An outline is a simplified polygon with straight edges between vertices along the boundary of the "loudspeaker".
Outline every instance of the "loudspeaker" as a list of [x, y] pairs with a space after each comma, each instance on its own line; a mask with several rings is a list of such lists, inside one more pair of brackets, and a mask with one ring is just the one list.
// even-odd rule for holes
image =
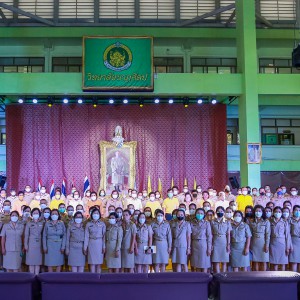
[[229, 177], [229, 179], [232, 189], [238, 189], [240, 186], [236, 176], [232, 177]]
[[298, 44], [296, 48], [293, 49], [292, 56], [292, 66], [298, 69], [300, 69], [300, 44]]

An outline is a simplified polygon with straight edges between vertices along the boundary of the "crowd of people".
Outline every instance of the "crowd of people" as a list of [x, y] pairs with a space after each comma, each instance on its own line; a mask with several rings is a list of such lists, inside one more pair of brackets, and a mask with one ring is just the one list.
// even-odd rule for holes
[[111, 273], [126, 272], [164, 272], [171, 259], [173, 272], [184, 272], [193, 271], [207, 272], [261, 270], [300, 270], [300, 198], [296, 187], [291, 187], [288, 194], [285, 186], [279, 186], [273, 194], [269, 186], [258, 188], [243, 187], [237, 191], [237, 195], [232, 194], [230, 188], [227, 184], [223, 191], [218, 192], [211, 187], [204, 191], [200, 185], [191, 191], [185, 184], [180, 192], [176, 185], [169, 189], [165, 198], [157, 191], [148, 193], [146, 189], [140, 192], [130, 188], [127, 193], [120, 195], [116, 189], [108, 196], [104, 190], [97, 192], [86, 190], [82, 196], [74, 186], [69, 196], [63, 195], [58, 187], [53, 197], [48, 194], [44, 186], [34, 193], [29, 185], [22, 191], [10, 190], [9, 196], [4, 188], [0, 192], [1, 266], [8, 272], [28, 271], [34, 273], [60, 271], [84, 272], [87, 262], [90, 272], [100, 273], [104, 262]]

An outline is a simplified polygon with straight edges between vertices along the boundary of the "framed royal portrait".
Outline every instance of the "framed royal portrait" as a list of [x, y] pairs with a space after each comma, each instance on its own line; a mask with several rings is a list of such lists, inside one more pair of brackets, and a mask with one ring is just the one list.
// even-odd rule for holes
[[250, 164], [260, 164], [262, 161], [262, 148], [261, 143], [247, 143], [247, 163]]
[[99, 190], [104, 189], [108, 195], [114, 190], [118, 190], [121, 194], [122, 193], [130, 188], [133, 188], [135, 183], [136, 169], [135, 163], [136, 161], [136, 151], [137, 143], [136, 141], [128, 142], [124, 142], [121, 147], [117, 147], [115, 142], [100, 141], [99, 145], [100, 149], [100, 183]]

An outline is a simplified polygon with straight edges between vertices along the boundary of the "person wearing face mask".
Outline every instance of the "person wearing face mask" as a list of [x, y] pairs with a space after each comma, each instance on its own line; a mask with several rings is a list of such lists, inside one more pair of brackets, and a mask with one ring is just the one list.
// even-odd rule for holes
[[117, 217], [116, 222], [118, 226], [121, 226], [122, 225], [123, 213], [123, 209], [120, 207], [118, 207], [115, 211], [117, 215]]
[[227, 207], [225, 211], [225, 215], [224, 215], [226, 220], [230, 222], [234, 219], [232, 219], [233, 217], [233, 212], [231, 208], [229, 207]]
[[178, 186], [173, 186], [172, 189], [173, 193], [173, 197], [176, 197], [178, 200], [179, 190]]
[[210, 200], [212, 204], [216, 202], [218, 199], [217, 195], [217, 191], [211, 187], [209, 187], [208, 190], [209, 196], [209, 200]]
[[22, 239], [24, 231], [24, 225], [19, 220], [19, 215], [18, 211], [12, 211], [10, 214], [10, 222], [3, 225], [0, 236], [1, 236], [1, 245], [3, 257], [3, 267], [9, 272], [18, 272], [21, 268], [23, 243], [22, 244]]
[[229, 206], [232, 210], [234, 213], [237, 209], [237, 205], [235, 201], [230, 201], [229, 204]]
[[[74, 194], [77, 190], [78, 189], [74, 186], [72, 186], [71, 191], [71, 193], [67, 195], [66, 200], [65, 198], [65, 203], [67, 203], [69, 205], [70, 200], [72, 200], [74, 196]], [[61, 190], [60, 191], [61, 193]]]
[[10, 191], [10, 196], [6, 197], [8, 198], [6, 199], [10, 201], [12, 206], [13, 206], [14, 202], [18, 199], [16, 191], [13, 187]]
[[99, 209], [94, 209], [91, 213], [91, 221], [88, 222], [85, 227], [84, 251], [85, 254], [88, 255], [88, 263], [90, 268], [90, 272], [95, 273], [101, 273], [101, 267], [103, 263], [104, 256], [106, 249], [106, 243], [105, 239], [106, 227], [105, 223], [101, 219], [101, 214]]
[[291, 239], [289, 225], [282, 217], [282, 208], [278, 206], [274, 208], [273, 215], [274, 217], [270, 219], [271, 230], [270, 237], [270, 262], [271, 270], [278, 271], [278, 266], [281, 265], [281, 271], [285, 271], [286, 266], [288, 263], [288, 258], [291, 246]]
[[61, 192], [60, 191], [56, 191], [54, 198], [51, 202], [49, 207], [51, 210], [56, 209], [58, 209], [59, 205], [62, 203], [64, 204], [65, 203], [63, 199], [62, 198]]
[[51, 209], [47, 207], [48, 208], [46, 208], [43, 210], [42, 219], [43, 222], [48, 222], [50, 219]]
[[283, 193], [283, 195], [285, 198], [289, 198], [290, 195], [287, 193], [287, 189], [285, 185], [281, 185], [280, 187]]
[[267, 185], [265, 186], [265, 190], [266, 196], [270, 199], [269, 202], [273, 197], [274, 196], [273, 193], [271, 193], [271, 190], [269, 185]]
[[117, 190], [113, 190], [111, 194], [111, 198], [107, 200], [106, 207], [106, 213], [105, 215], [106, 217], [109, 216], [108, 211], [108, 207], [112, 205], [116, 208], [120, 207], [121, 208], [123, 207], [123, 203], [122, 202], [119, 198], [119, 192]]
[[133, 222], [134, 218], [134, 214], [135, 208], [134, 210], [134, 205], [130, 204], [127, 206], [127, 210], [129, 210], [130, 214], [130, 218]]
[[161, 204], [159, 205], [162, 205], [164, 200], [163, 197], [162, 197], [160, 192], [159, 191], [155, 191], [155, 201], [157, 201]]
[[80, 212], [76, 212], [74, 216], [74, 222], [68, 226], [66, 238], [66, 247], [65, 252], [68, 257], [68, 266], [70, 266], [72, 272], [84, 272], [84, 268], [86, 259], [84, 252], [85, 230], [83, 223], [83, 214]]
[[284, 196], [284, 195], [280, 187], [279, 186], [276, 190], [276, 192], [271, 200], [274, 204], [275, 207], [278, 206], [282, 208], [283, 207], [283, 203], [285, 199]]
[[43, 233], [43, 250], [45, 254], [45, 264], [48, 268], [48, 272], [53, 272], [53, 268], [56, 268], [56, 272], [61, 272], [61, 267], [64, 263], [64, 254], [66, 243], [66, 229], [64, 223], [60, 219], [59, 211], [56, 209], [51, 210], [50, 220], [45, 223]]
[[140, 193], [139, 192], [138, 198], [140, 198], [142, 203], [142, 205], [144, 208], [149, 199], [148, 198], [148, 193], [146, 189], [143, 189], [142, 194], [142, 198], [139, 197]]
[[64, 217], [64, 220], [63, 221], [66, 227], [67, 229], [68, 227], [68, 226], [74, 222], [74, 218], [73, 218], [75, 210], [74, 210], [73, 206], [69, 205], [67, 208], [66, 213]]
[[178, 198], [174, 197], [173, 196], [173, 190], [169, 188], [167, 192], [168, 196], [164, 201], [162, 206], [165, 216], [166, 220], [168, 221], [172, 219], [172, 212], [173, 210], [178, 208], [179, 207], [179, 203]]
[[145, 247], [150, 247], [152, 246], [153, 234], [152, 228], [151, 226], [146, 224], [146, 217], [144, 213], [140, 213], [138, 216], [137, 221], [136, 241], [135, 252], [135, 264], [137, 272], [138, 273], [148, 273], [149, 267], [152, 263], [152, 254], [151, 249], [149, 249], [145, 251]]
[[269, 200], [269, 198], [265, 195], [265, 191], [263, 187], [262, 186], [259, 190], [259, 194], [255, 196], [254, 201], [254, 205], [257, 206], [255, 205], [260, 205], [264, 207], [266, 207], [266, 205]]
[[214, 207], [222, 206], [225, 209], [229, 207], [229, 202], [230, 201], [226, 200], [225, 193], [221, 191], [222, 192], [219, 192], [218, 200], [214, 203]]
[[26, 185], [24, 191], [24, 201], [27, 202], [28, 207], [29, 206], [31, 202], [34, 198], [34, 193], [33, 193], [30, 185]]
[[134, 210], [132, 221], [137, 225], [138, 221], [138, 217], [141, 212], [140, 210]]
[[144, 213], [146, 217], [146, 223], [147, 225], [151, 225], [152, 224], [154, 220], [152, 211], [150, 207], [146, 206], [144, 209]]
[[41, 199], [40, 202], [40, 204], [38, 208], [43, 212], [43, 210], [47, 207], [49, 207], [47, 205], [47, 201], [45, 199]]
[[[185, 196], [183, 203], [180, 203], [179, 206], [183, 204], [184, 204], [186, 208], [188, 208], [190, 204], [195, 204], [195, 205], [197, 204], [193, 201], [192, 196], [190, 193], [187, 193]], [[185, 214], [188, 216], [190, 214], [188, 209], [187, 211], [186, 209]]]
[[156, 209], [161, 209], [161, 205], [159, 201], [158, 202], [155, 196], [155, 194], [156, 193], [152, 192], [150, 194], [149, 192], [149, 197], [147, 203], [146, 201], [145, 207], [149, 207], [153, 213], [152, 217], [154, 217], [154, 213]]
[[252, 235], [250, 246], [250, 250], [252, 254], [252, 270], [255, 271], [261, 271], [259, 270], [266, 271], [267, 269], [267, 264], [269, 261], [270, 232], [270, 222], [266, 218], [264, 208], [260, 205], [256, 205], [253, 210], [254, 218], [250, 219], [249, 220], [248, 224], [250, 228]]
[[1, 229], [3, 225], [4, 224], [9, 222], [10, 220], [11, 204], [12, 203], [8, 200], [5, 200], [3, 204], [3, 212], [4, 213], [0, 214], [0, 232], [1, 230]]
[[34, 192], [34, 197], [29, 206], [31, 209], [31, 210], [35, 208], [40, 208], [40, 203], [41, 197], [40, 192], [36, 192], [35, 194]]
[[298, 195], [298, 191], [296, 187], [291, 187], [290, 189], [290, 193], [289, 200], [291, 201], [293, 208], [296, 205], [300, 205], [300, 197]]
[[[14, 211], [18, 211], [19, 215], [23, 214], [22, 213], [22, 206], [26, 205], [26, 201], [24, 199], [24, 194], [21, 190], [18, 194], [18, 199], [14, 201], [14, 203], [12, 207], [13, 212]], [[2, 210], [1, 212], [3, 212], [3, 207]]]
[[[105, 214], [104, 204], [103, 199], [105, 199], [105, 195], [103, 198], [101, 195], [105, 194], [104, 190], [100, 190], [100, 196], [101, 197], [97, 198], [97, 193], [93, 191], [91, 192], [90, 193], [90, 197], [85, 204], [85, 208], [86, 212], [89, 212], [92, 206], [98, 205], [100, 208], [100, 212], [103, 214]], [[106, 199], [105, 201], [105, 206], [106, 204]]]
[[211, 262], [210, 260], [212, 248], [212, 237], [211, 226], [209, 221], [205, 220], [205, 212], [203, 208], [199, 208], [196, 210], [195, 219], [191, 223], [191, 266], [198, 272], [202, 272], [206, 273], [211, 266]]
[[137, 232], [136, 226], [131, 220], [131, 216], [130, 211], [126, 209], [126, 210], [123, 211], [123, 223], [122, 221], [123, 237], [121, 247], [121, 264], [122, 268], [125, 273], [133, 273], [134, 271], [135, 264], [134, 259], [134, 248], [136, 244], [136, 230]]
[[80, 196], [80, 193], [77, 191], [75, 191], [72, 197], [72, 198], [69, 199], [68, 205], [72, 205], [74, 208], [75, 209], [78, 204], [79, 206], [79, 204], [83, 206], [84, 206], [84, 203]]
[[22, 209], [23, 213], [22, 211], [22, 217], [20, 221], [22, 223], [25, 225], [26, 225], [26, 223], [31, 221], [31, 210], [29, 206], [24, 205]]
[[290, 224], [291, 244], [289, 258], [290, 266], [290, 270], [295, 272], [300, 271], [300, 206], [296, 204], [293, 208], [293, 215], [291, 218]]
[[272, 216], [272, 209], [270, 207], [266, 207], [265, 210], [266, 219], [269, 220], [270, 220], [270, 219]]
[[116, 220], [118, 216], [115, 212], [111, 212], [108, 218], [108, 224], [106, 228], [106, 252], [105, 257], [107, 268], [108, 266], [109, 273], [119, 273], [119, 272], [121, 268], [121, 248], [123, 237], [123, 230], [121, 226], [118, 226]]
[[189, 255], [191, 254], [191, 228], [189, 222], [185, 222], [185, 211], [178, 209], [176, 216], [177, 218], [177, 222], [173, 222], [170, 226], [172, 235], [172, 244], [171, 259], [174, 266], [176, 272], [182, 272], [180, 271], [188, 272], [187, 260]]
[[197, 201], [200, 202], [198, 201], [202, 200], [202, 186], [201, 185], [197, 185], [196, 187], [197, 195]]
[[[202, 194], [202, 199], [196, 203], [198, 208], [202, 208], [203, 207], [204, 209], [204, 204], [206, 203], [210, 203], [209, 204], [210, 209], [214, 207], [214, 203], [212, 201], [209, 197], [209, 195], [208, 191], [203, 191]], [[194, 200], [196, 196], [194, 191], [192, 191], [192, 196]]]
[[235, 197], [236, 199], [235, 194], [234, 196], [231, 192], [231, 190], [229, 186], [230, 185], [226, 185], [224, 188], [225, 198], [228, 202], [235, 201]]
[[[132, 193], [133, 189], [128, 189], [127, 194], [128, 195], [124, 195], [124, 204], [127, 205], [127, 201], [131, 199], [132, 197]], [[136, 189], [135, 191], [137, 192]]]
[[288, 223], [289, 226], [290, 223], [290, 219], [291, 221], [290, 215], [290, 211], [291, 211], [289, 207], [286, 206], [282, 208], [282, 219]]
[[50, 195], [46, 192], [46, 188], [45, 186], [41, 186], [40, 193], [41, 199], [45, 199], [47, 202], [47, 206], [50, 205]]
[[168, 222], [164, 221], [164, 211], [157, 209], [155, 214], [156, 219], [151, 225], [153, 233], [153, 245], [156, 246], [156, 253], [153, 253], [152, 259], [154, 267], [156, 273], [161, 272], [165, 272], [166, 266], [169, 261], [169, 257], [172, 247], [172, 236], [170, 226]]
[[32, 220], [27, 223], [25, 228], [24, 241], [24, 249], [26, 253], [26, 263], [29, 267], [29, 272], [34, 273], [32, 274], [38, 275], [40, 271], [40, 267], [43, 261], [42, 246], [42, 235], [44, 224], [40, 219], [41, 215], [39, 208], [34, 208], [31, 212]]
[[232, 229], [230, 235], [231, 239], [230, 244], [231, 245], [230, 252], [230, 265], [234, 272], [243, 271], [247, 271], [247, 268], [250, 267], [249, 251], [251, 238], [252, 234], [250, 228], [247, 224], [243, 222], [243, 215], [241, 211], [235, 211], [233, 217], [233, 222], [231, 223]]
[[128, 208], [129, 205], [133, 205], [133, 208], [138, 210], [142, 210], [143, 208], [142, 201], [138, 198], [137, 191], [134, 189], [133, 188], [131, 195], [131, 197], [128, 197], [126, 200], [126, 204]]
[[[86, 190], [82, 198], [83, 205], [86, 209], [87, 204], [91, 199], [91, 192], [90, 190]], [[99, 193], [99, 199], [100, 197], [100, 191]]]
[[197, 208], [195, 203], [191, 203], [189, 206], [189, 214], [186, 218], [187, 221], [190, 222], [194, 221], [196, 216], [195, 217], [196, 210]]
[[249, 221], [253, 218], [255, 217], [253, 209], [253, 206], [248, 206], [250, 205], [246, 206], [245, 210], [245, 214], [244, 221], [245, 223], [249, 224]]
[[182, 192], [178, 194], [178, 198], [179, 202], [180, 203], [184, 202], [186, 192], [187, 193], [189, 193], [189, 189], [187, 185], [184, 185], [183, 188]]
[[253, 206], [253, 201], [252, 197], [248, 194], [248, 190], [247, 187], [242, 187], [242, 194], [237, 196], [236, 198], [236, 202], [238, 206], [238, 210], [242, 211], [243, 213], [245, 210], [246, 206]]
[[217, 217], [211, 221], [211, 226], [213, 238], [212, 243], [212, 252], [211, 261], [214, 267], [214, 271], [218, 273], [220, 272], [220, 266], [222, 262], [222, 272], [226, 272], [227, 264], [229, 262], [230, 244], [230, 239], [231, 223], [224, 218], [224, 213], [225, 211], [223, 207], [219, 206], [216, 210]]

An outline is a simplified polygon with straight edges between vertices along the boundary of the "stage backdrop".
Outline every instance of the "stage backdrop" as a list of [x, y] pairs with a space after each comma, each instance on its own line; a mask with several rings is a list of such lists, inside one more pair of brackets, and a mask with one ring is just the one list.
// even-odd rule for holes
[[76, 185], [82, 192], [83, 186], [83, 179], [87, 173], [93, 190], [97, 190], [100, 182], [100, 158], [99, 141], [111, 141], [116, 125], [122, 126], [125, 141], [137, 141], [136, 164], [136, 180], [138, 190], [147, 187], [147, 178], [150, 173], [153, 189], [157, 189], [159, 176], [162, 181], [163, 192], [170, 187], [172, 177], [174, 177], [174, 183], [181, 188], [186, 177], [190, 188], [192, 188], [195, 176], [198, 184], [202, 184], [204, 189], [211, 185], [221, 190], [227, 181], [226, 110], [226, 106], [221, 104], [213, 105], [190, 105], [187, 109], [181, 105], [160, 104], [162, 105], [146, 105], [142, 108], [136, 105], [123, 105], [117, 106], [111, 105], [99, 106], [95, 108], [91, 105], [53, 105], [52, 109], [45, 105], [11, 105], [6, 107], [7, 135], [7, 165], [8, 187], [23, 189], [25, 184], [29, 184], [36, 190], [39, 176], [48, 189], [53, 178], [56, 186], [61, 186], [63, 177], [66, 177], [67, 192], [70, 191], [71, 181], [74, 176]]

